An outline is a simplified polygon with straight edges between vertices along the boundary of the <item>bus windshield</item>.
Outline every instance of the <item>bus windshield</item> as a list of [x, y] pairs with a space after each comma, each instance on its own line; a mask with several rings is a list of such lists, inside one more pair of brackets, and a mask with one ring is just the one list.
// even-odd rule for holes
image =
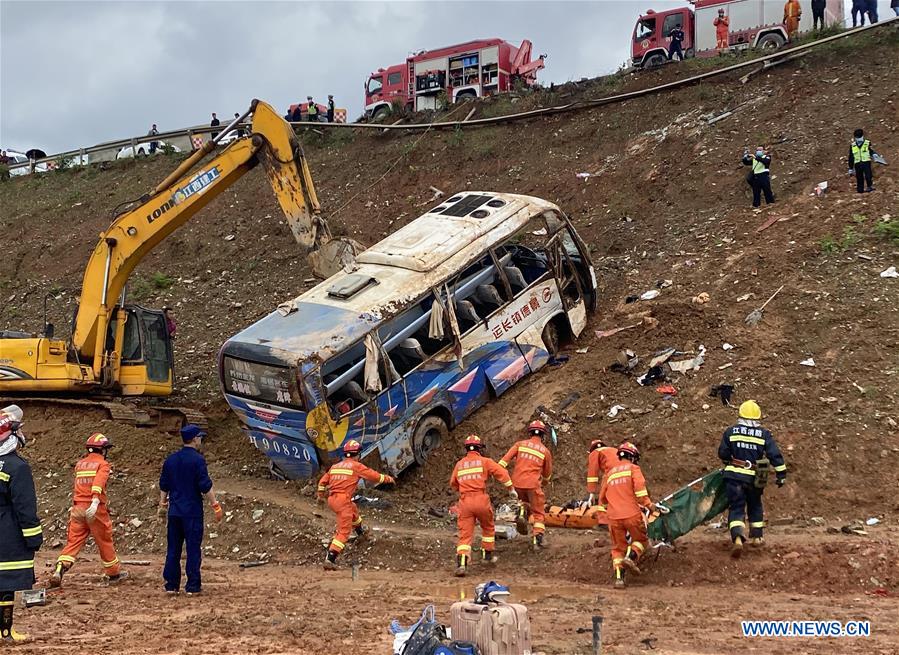
[[303, 402], [293, 374], [289, 368], [248, 361], [225, 355], [223, 359], [222, 370], [223, 383], [227, 392], [244, 397], [297, 408], [303, 408]]

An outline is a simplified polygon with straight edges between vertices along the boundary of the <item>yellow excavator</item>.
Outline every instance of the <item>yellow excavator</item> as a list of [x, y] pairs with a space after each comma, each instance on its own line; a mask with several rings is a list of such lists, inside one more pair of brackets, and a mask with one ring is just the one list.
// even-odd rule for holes
[[[20, 332], [0, 332], [0, 394], [64, 394], [70, 397], [97, 394], [112, 396], [168, 396], [173, 390], [172, 344], [163, 311], [126, 303], [126, 283], [133, 269], [151, 250], [258, 163], [262, 164], [295, 238], [309, 258], [315, 276], [325, 278], [351, 263], [361, 246], [350, 239], [334, 239], [322, 216], [307, 162], [292, 127], [268, 104], [255, 99], [249, 109], [193, 154], [153, 190], [124, 209], [101, 235], [85, 269], [80, 298], [69, 341], [54, 339], [52, 327], [47, 323], [41, 336]], [[201, 163], [216, 148], [219, 141], [253, 115], [249, 134], [232, 142], [210, 161]]]

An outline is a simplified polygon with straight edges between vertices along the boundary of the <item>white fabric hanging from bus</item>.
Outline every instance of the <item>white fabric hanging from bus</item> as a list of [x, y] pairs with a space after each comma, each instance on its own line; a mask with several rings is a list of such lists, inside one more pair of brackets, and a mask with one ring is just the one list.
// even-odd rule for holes
[[365, 344], [366, 354], [364, 368], [364, 375], [365, 391], [369, 393], [379, 393], [382, 389], [381, 379], [379, 373], [379, 363], [381, 351], [381, 347], [376, 330], [368, 334], [365, 338]]
[[429, 326], [429, 338], [435, 340], [443, 340], [445, 336], [444, 326], [445, 316], [445, 311], [439, 291], [435, 289], [433, 290], [434, 300], [432, 304]]
[[451, 331], [453, 336], [454, 345], [453, 350], [460, 368], [464, 370], [464, 367], [462, 354], [461, 335], [455, 311], [455, 300], [447, 284], [445, 287], [447, 300], [446, 304], [447, 314]]

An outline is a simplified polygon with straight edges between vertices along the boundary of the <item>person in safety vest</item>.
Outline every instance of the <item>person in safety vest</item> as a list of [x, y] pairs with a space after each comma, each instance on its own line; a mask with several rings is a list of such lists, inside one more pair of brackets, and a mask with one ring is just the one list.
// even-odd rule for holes
[[318, 108], [311, 96], [307, 96], [307, 105], [306, 109], [307, 117], [307, 121], [312, 122], [318, 122]]
[[624, 567], [636, 574], [641, 573], [638, 564], [649, 544], [645, 520], [641, 508], [651, 512], [653, 505], [646, 488], [645, 479], [638, 464], [640, 453], [636, 446], [629, 442], [625, 442], [617, 447], [618, 463], [608, 471], [601, 488], [599, 500], [607, 509], [609, 534], [612, 544], [611, 554], [615, 577], [614, 586], [618, 588], [625, 588]]
[[784, 6], [784, 17], [783, 21], [789, 40], [792, 41], [798, 32], [802, 11], [799, 0], [787, 0]]
[[16, 591], [31, 589], [35, 581], [34, 570], [34, 554], [43, 544], [43, 531], [37, 511], [37, 502], [33, 478], [29, 463], [18, 453], [26, 446], [26, 440], [21, 430], [23, 412], [17, 405], [10, 405], [0, 410], [0, 643], [15, 644], [28, 640], [28, 635], [16, 631], [13, 627], [13, 614]]
[[335, 513], [337, 520], [335, 532], [330, 543], [324, 564], [325, 570], [337, 570], [336, 562], [339, 555], [344, 550], [352, 532], [358, 537], [364, 537], [365, 531], [358, 508], [352, 500], [360, 478], [376, 484], [395, 484], [395, 479], [389, 475], [382, 474], [362, 464], [357, 458], [361, 450], [361, 444], [355, 440], [348, 440], [343, 447], [344, 458], [325, 473], [318, 483], [317, 494], [319, 502], [324, 503], [326, 496], [329, 507]]
[[548, 428], [541, 420], [534, 420], [527, 427], [527, 438], [516, 442], [499, 461], [499, 465], [505, 468], [514, 463], [514, 467], [511, 477], [515, 490], [521, 502], [516, 523], [518, 531], [525, 536], [528, 532], [528, 517], [533, 516], [533, 547], [538, 550], [544, 546], [545, 521], [545, 495], [541, 485], [549, 480], [552, 473], [552, 455], [543, 441], [548, 435]]
[[99, 552], [106, 579], [111, 582], [118, 582], [129, 576], [122, 570], [113, 542], [113, 526], [108, 510], [107, 486], [111, 471], [107, 455], [113, 443], [104, 435], [98, 432], [90, 435], [84, 444], [88, 454], [75, 464], [73, 500], [69, 515], [67, 543], [58, 558], [49, 582], [49, 587], [59, 587], [66, 572], [74, 566], [77, 557], [89, 536], [93, 536]]
[[849, 168], [849, 174], [855, 173], [858, 193], [874, 191], [873, 182], [873, 171], [872, 158], [876, 153], [869, 140], [864, 137], [864, 130], [856, 129], [850, 147], [848, 160]]
[[754, 154], [750, 154], [748, 151], [744, 152], [742, 163], [747, 166], [751, 166], [751, 171], [747, 179], [753, 191], [753, 207], [758, 208], [761, 204], [761, 195], [764, 193], [766, 204], [770, 204], [774, 202], [774, 197], [770, 183], [770, 172], [771, 156], [767, 154], [763, 146], [758, 146]]
[[460, 577], [464, 576], [471, 557], [471, 545], [476, 522], [481, 528], [481, 554], [484, 561], [494, 564], [498, 559], [495, 555], [495, 530], [493, 506], [487, 491], [487, 484], [491, 476], [508, 489], [513, 500], [518, 498], [507, 470], [485, 455], [485, 446], [478, 435], [472, 434], [463, 441], [467, 453], [455, 465], [450, 478], [450, 487], [459, 493], [457, 524], [459, 532], [456, 551], [457, 561], [456, 576]]
[[713, 23], [716, 29], [717, 48], [720, 55], [729, 49], [729, 19], [725, 14], [725, 9], [719, 8], [717, 17], [714, 19]]
[[[591, 442], [587, 462], [587, 476], [588, 506], [598, 505], [598, 498], [602, 483], [609, 470], [619, 462], [616, 448], [604, 445], [601, 439], [596, 439]], [[606, 507], [600, 504], [599, 509], [601, 513], [597, 524], [607, 524]]]
[[729, 502], [728, 524], [732, 541], [732, 556], [736, 558], [741, 556], [746, 535], [745, 531], [747, 514], [749, 523], [749, 536], [753, 545], [763, 546], [763, 531], [764, 527], [762, 497], [769, 470], [773, 466], [778, 487], [783, 486], [786, 479], [786, 466], [782, 455], [771, 433], [760, 425], [762, 414], [759, 405], [753, 400], [747, 400], [740, 405], [738, 423], [724, 431], [717, 454], [724, 464], [725, 488]]

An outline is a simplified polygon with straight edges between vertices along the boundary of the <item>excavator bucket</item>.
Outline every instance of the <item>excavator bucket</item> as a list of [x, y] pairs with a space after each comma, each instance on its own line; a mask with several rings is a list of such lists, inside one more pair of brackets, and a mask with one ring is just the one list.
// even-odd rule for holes
[[364, 250], [363, 246], [354, 240], [338, 237], [322, 243], [319, 249], [309, 254], [309, 261], [314, 275], [321, 279], [327, 278], [352, 265], [358, 255]]

